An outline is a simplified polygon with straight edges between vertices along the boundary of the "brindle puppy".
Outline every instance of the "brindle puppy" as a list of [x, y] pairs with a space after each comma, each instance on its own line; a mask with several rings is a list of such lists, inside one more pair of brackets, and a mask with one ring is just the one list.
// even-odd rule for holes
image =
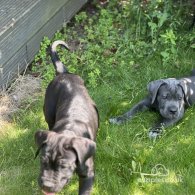
[[69, 48], [64, 41], [56, 41], [52, 44], [51, 51], [51, 58], [56, 70], [56, 75], [47, 88], [45, 97], [44, 110], [44, 115], [50, 131], [42, 131], [40, 130], [35, 133], [35, 139], [38, 146], [37, 156], [40, 151], [41, 167], [40, 174], [38, 182], [44, 194], [49, 195], [59, 192], [68, 183], [74, 172], [78, 173], [79, 179], [79, 194], [90, 194], [94, 179], [94, 165], [93, 158], [96, 148], [95, 140], [98, 127], [98, 112], [95, 104], [89, 95], [82, 79], [78, 76], [74, 74], [70, 74], [59, 59], [55, 48], [59, 45]]

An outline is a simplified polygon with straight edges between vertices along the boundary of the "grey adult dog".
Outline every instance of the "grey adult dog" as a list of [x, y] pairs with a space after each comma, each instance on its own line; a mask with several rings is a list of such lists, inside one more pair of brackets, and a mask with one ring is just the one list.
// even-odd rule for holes
[[41, 168], [38, 182], [44, 194], [49, 195], [54, 194], [62, 190], [63, 187], [67, 184], [74, 172], [78, 173], [79, 179], [79, 194], [85, 195], [91, 192], [94, 179], [94, 165], [93, 158], [96, 148], [95, 140], [98, 127], [98, 112], [95, 104], [90, 97], [85, 87], [82, 79], [77, 75], [69, 73], [63, 63], [60, 61], [55, 48], [59, 45], [64, 46], [67, 50], [68, 48], [67, 44], [63, 41], [55, 41], [51, 47], [51, 58], [56, 70], [56, 75], [55, 77], [48, 86], [46, 92], [44, 106], [44, 115], [50, 131], [46, 131], [38, 130], [35, 134], [35, 140], [38, 146], [36, 157], [40, 152], [40, 158]]
[[147, 97], [134, 106], [126, 113], [120, 116], [109, 119], [110, 123], [116, 124], [120, 124], [128, 119], [130, 119], [138, 112], [143, 111], [149, 109], [153, 109], [159, 111], [161, 116], [162, 116], [162, 120], [157, 123], [149, 132], [149, 137], [154, 138], [158, 137], [162, 133], [163, 129], [172, 125], [176, 123], [182, 118], [184, 114], [185, 108], [190, 106], [194, 104], [195, 100], [195, 70], [192, 70], [192, 76], [179, 79], [172, 78], [156, 80], [149, 83], [147, 87], [149, 94]]

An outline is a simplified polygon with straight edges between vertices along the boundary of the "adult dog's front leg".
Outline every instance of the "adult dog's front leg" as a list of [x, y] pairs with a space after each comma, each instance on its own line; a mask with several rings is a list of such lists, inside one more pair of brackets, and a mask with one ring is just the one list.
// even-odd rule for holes
[[110, 123], [116, 124], [120, 124], [127, 120], [132, 118], [136, 113], [147, 110], [150, 108], [151, 102], [149, 98], [147, 98], [141, 101], [130, 109], [129, 111], [122, 115], [117, 117], [111, 118], [109, 120]]

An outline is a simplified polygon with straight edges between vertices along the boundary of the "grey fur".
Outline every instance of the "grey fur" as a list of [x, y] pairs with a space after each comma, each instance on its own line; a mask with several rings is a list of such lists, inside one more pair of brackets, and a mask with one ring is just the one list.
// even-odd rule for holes
[[138, 112], [150, 109], [154, 109], [158, 111], [163, 118], [149, 131], [149, 137], [154, 138], [158, 137], [162, 133], [163, 129], [175, 124], [182, 118], [184, 114], [185, 108], [190, 106], [194, 104], [195, 100], [195, 75], [193, 69], [192, 76], [184, 78], [178, 79], [173, 78], [163, 79], [153, 81], [148, 84], [147, 89], [149, 93], [147, 97], [134, 106], [126, 113], [120, 116], [109, 119], [110, 123], [116, 124], [120, 124], [129, 119], [130, 119]]
[[89, 95], [84, 85], [84, 81], [77, 75], [68, 73], [67, 69], [62, 67], [62, 63], [59, 63], [59, 59], [56, 52], [56, 48], [58, 44], [62, 44], [66, 46], [63, 41], [57, 41], [52, 45], [51, 54], [52, 60], [56, 69], [56, 77], [51, 81], [46, 90], [44, 106], [44, 115], [50, 131], [46, 131], [38, 130], [35, 134], [35, 139], [38, 147], [37, 154], [40, 152], [40, 161], [41, 167], [38, 182], [44, 194], [55, 193], [59, 192], [70, 180], [75, 171], [79, 177], [79, 195], [86, 195], [91, 193], [94, 178], [94, 165], [93, 158], [96, 148], [96, 143], [95, 143], [98, 126], [98, 112], [95, 104]]

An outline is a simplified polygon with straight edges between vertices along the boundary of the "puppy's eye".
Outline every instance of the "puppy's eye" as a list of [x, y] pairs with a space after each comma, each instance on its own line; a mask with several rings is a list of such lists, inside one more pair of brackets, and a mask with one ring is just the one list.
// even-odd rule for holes
[[62, 168], [67, 168], [67, 162], [65, 160], [61, 160], [57, 162], [58, 166], [60, 166]]
[[60, 167], [64, 169], [69, 167], [65, 164], [61, 164]]
[[163, 99], [167, 99], [167, 95], [163, 95], [162, 98]]

